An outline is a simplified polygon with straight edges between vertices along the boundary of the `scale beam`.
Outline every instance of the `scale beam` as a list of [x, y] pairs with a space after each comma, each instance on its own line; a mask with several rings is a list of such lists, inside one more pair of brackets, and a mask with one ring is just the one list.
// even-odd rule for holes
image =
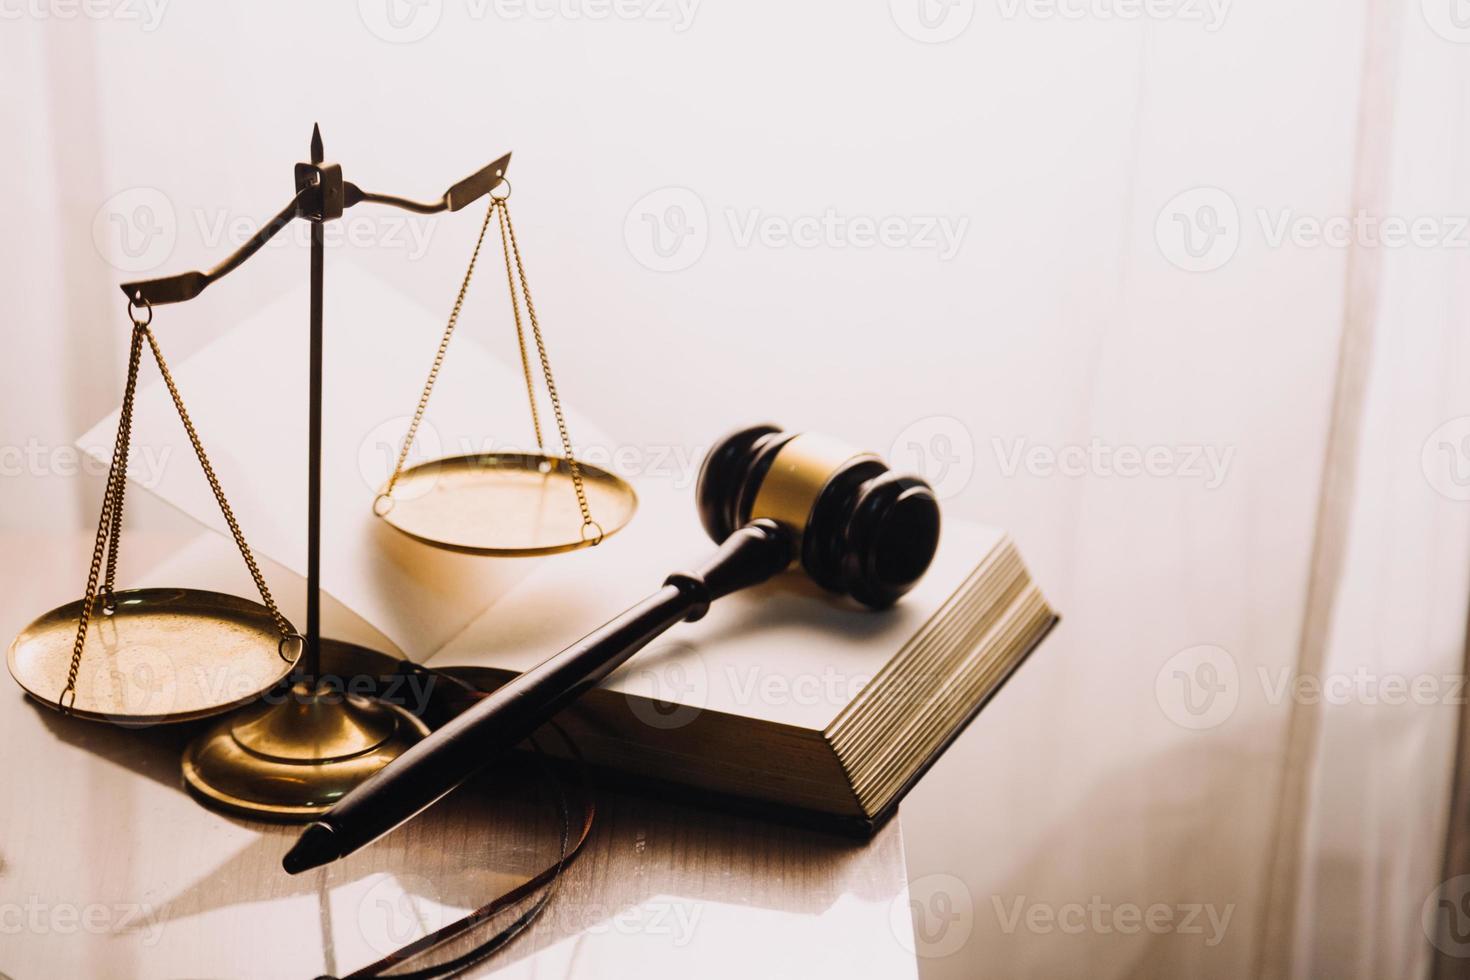
[[287, 701], [257, 705], [247, 719], [230, 718], [192, 743], [183, 762], [186, 785], [211, 806], [266, 819], [309, 819], [326, 811], [348, 790], [402, 754], [428, 730], [416, 716], [375, 701], [342, 697], [321, 674], [322, 639], [320, 634], [323, 413], [325, 224], [343, 217], [344, 209], [366, 201], [426, 214], [459, 210], [504, 182], [510, 154], [451, 187], [438, 202], [422, 203], [389, 195], [371, 194], [344, 180], [340, 164], [326, 162], [320, 129], [313, 127], [308, 161], [294, 166], [295, 195], [286, 207], [240, 248], [213, 269], [121, 285], [132, 307], [188, 301], [243, 263], [297, 217], [310, 223], [310, 296], [308, 391], [306, 625]]
[[121, 286], [132, 308], [186, 302], [244, 263], [292, 221], [299, 218], [311, 223], [308, 424], [308, 551], [306, 628], [302, 656], [297, 659], [298, 675], [313, 679], [318, 672], [320, 639], [321, 449], [323, 394], [323, 327], [324, 225], [342, 217], [345, 209], [360, 203], [375, 203], [424, 214], [458, 211], [504, 184], [511, 154], [507, 154], [449, 188], [437, 202], [420, 202], [397, 196], [367, 192], [344, 180], [340, 163], [326, 163], [320, 129], [314, 126], [309, 149], [309, 161], [294, 166], [295, 195], [288, 204], [241, 247], [209, 271], [192, 271], [168, 277], [125, 283]]
[[429, 214], [458, 211], [489, 193], [505, 180], [505, 174], [512, 155], [508, 153], [478, 172], [453, 185], [437, 202], [420, 202], [396, 196], [364, 191], [350, 182], [345, 184], [346, 206], [350, 207], [361, 202], [384, 204], [420, 214]]
[[[207, 287], [241, 265], [294, 219], [303, 218], [319, 222], [339, 216], [323, 198], [332, 196], [332, 181], [320, 179], [329, 175], [318, 161], [297, 166], [298, 191], [286, 207], [237, 250], [209, 271], [191, 271], [168, 277], [124, 283], [120, 287], [133, 305], [163, 305], [187, 301], [199, 295]], [[361, 203], [376, 203], [420, 214], [431, 214], [458, 211], [488, 194], [504, 180], [512, 154], [507, 153], [481, 170], [450, 187], [437, 202], [420, 202], [397, 196], [364, 191], [353, 183], [340, 180], [340, 169], [335, 174], [340, 193], [340, 206], [346, 208]]]

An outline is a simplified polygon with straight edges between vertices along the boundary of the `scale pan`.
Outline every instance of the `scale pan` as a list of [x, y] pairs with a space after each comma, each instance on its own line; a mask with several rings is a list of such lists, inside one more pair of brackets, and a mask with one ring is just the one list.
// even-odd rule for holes
[[[258, 603], [232, 595], [181, 588], [150, 588], [115, 592], [116, 613], [104, 615], [101, 596], [95, 600], [76, 683], [72, 712], [79, 717], [136, 726], [186, 721], [215, 715], [256, 699], [290, 674], [300, 643], [284, 642], [269, 611]], [[53, 708], [67, 683], [82, 599], [49, 611], [25, 628], [12, 642], [6, 659], [12, 676], [33, 698]]]
[[589, 546], [625, 527], [637, 508], [637, 496], [628, 482], [598, 467], [578, 461], [590, 513], [598, 526], [584, 528], [569, 464], [564, 457], [534, 453], [495, 452], [452, 457], [421, 463], [401, 473], [391, 498], [379, 494], [374, 511], [393, 528], [425, 544], [467, 554], [501, 556], [529, 556], [555, 554]]

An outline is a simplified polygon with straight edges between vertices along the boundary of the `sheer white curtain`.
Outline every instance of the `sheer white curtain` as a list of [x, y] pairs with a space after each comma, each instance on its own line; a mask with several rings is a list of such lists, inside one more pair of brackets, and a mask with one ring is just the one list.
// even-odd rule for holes
[[[1359, 249], [1350, 261], [1335, 433], [1316, 550], [1334, 555], [1314, 568], [1319, 610], [1307, 616], [1299, 671], [1338, 680], [1338, 691], [1294, 705], [1293, 743], [1277, 832], [1277, 870], [1296, 869], [1295, 894], [1284, 877], [1270, 935], [1292, 944], [1287, 958], [1296, 976], [1421, 976], [1434, 956], [1423, 912], [1437, 907], [1446, 833], [1463, 840], [1466, 829], [1447, 825], [1457, 722], [1465, 709], [1465, 600], [1470, 591], [1470, 386], [1470, 308], [1465, 299], [1470, 260], [1470, 182], [1465, 177], [1470, 120], [1463, 94], [1470, 49], [1436, 35], [1433, 4], [1420, 12], [1386, 3], [1372, 7], [1362, 100], [1357, 196], [1370, 211], [1422, 220], [1447, 216], [1435, 234], [1454, 238], [1448, 249]], [[1465, 951], [1440, 937], [1441, 948], [1463, 973]]]
[[[164, 4], [158, 22], [21, 17], [0, 31], [8, 220], [0, 239], [8, 289], [0, 448], [35, 446], [42, 462], [0, 479], [0, 521], [41, 530], [91, 522], [101, 478], [72, 475], [55, 459], [118, 399], [124, 326], [118, 280], [209, 265], [282, 203], [316, 120], [329, 152], [361, 185], [427, 197], [509, 148], [526, 244], [566, 397], [634, 446], [695, 451], [725, 428], [759, 419], [843, 433], [883, 451], [928, 445], [965, 472], [946, 492], [947, 514], [1008, 526], [1065, 622], [915, 791], [902, 813], [918, 916], [959, 908], [965, 933], [919, 948], [926, 980], [988, 976], [1422, 976], [1432, 950], [1419, 915], [1441, 872], [1457, 706], [1281, 695], [1283, 678], [1446, 677], [1462, 672], [1470, 505], [1456, 498], [1465, 432], [1444, 425], [1469, 414], [1470, 249], [1455, 246], [1456, 218], [1470, 213], [1465, 171], [1470, 55], [1445, 0], [1254, 0], [1146, 5], [1174, 16], [1122, 17], [1106, 4], [963, 3], [971, 18], [952, 39], [930, 44], [901, 4], [699, 4], [687, 29], [652, 20], [498, 16], [494, 5], [445, 1], [423, 39], [385, 39], [370, 2], [346, 6]], [[446, 307], [474, 234], [473, 221], [435, 222], [332, 246], [327, 263], [359, 262], [433, 308]], [[305, 274], [305, 252], [289, 242], [254, 259], [248, 271], [157, 320], [176, 361]], [[956, 251], [823, 241], [806, 248], [745, 231], [827, 216], [944, 221], [960, 235]], [[705, 252], [682, 270], [651, 269], [629, 244], [644, 200], [671, 187], [693, 192], [704, 217]], [[1358, 212], [1432, 221], [1443, 238], [1400, 248], [1309, 233]], [[1232, 710], [1198, 725], [1169, 687], [1205, 666], [1232, 670]], [[1196, 907], [1203, 932], [1119, 928], [1117, 908]], [[1157, 447], [1168, 466], [1131, 476], [1101, 459]], [[1229, 257], [1198, 248], [1212, 228], [1235, 239]], [[1077, 905], [1088, 915], [1080, 931], [1043, 924]]]

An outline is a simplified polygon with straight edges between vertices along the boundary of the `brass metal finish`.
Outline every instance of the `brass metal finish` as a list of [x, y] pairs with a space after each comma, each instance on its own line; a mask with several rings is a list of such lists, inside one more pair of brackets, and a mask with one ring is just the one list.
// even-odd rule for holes
[[[312, 818], [427, 733], [421, 721], [395, 706], [323, 687], [319, 666], [324, 652], [340, 652], [348, 645], [319, 642], [323, 226], [359, 203], [372, 202], [424, 214], [459, 210], [504, 184], [509, 154], [451, 187], [437, 202], [418, 202], [391, 195], [370, 193], [343, 179], [341, 165], [326, 163], [319, 129], [313, 127], [310, 161], [295, 167], [296, 195], [268, 224], [213, 269], [121, 284], [133, 323], [126, 388], [84, 598], [39, 618], [12, 643], [7, 659], [11, 672], [29, 695], [70, 713], [129, 725], [202, 718], [265, 696], [266, 700], [223, 722], [189, 748], [183, 770], [189, 786], [211, 805], [259, 818]], [[187, 301], [244, 263], [285, 226], [297, 218], [312, 222], [308, 474], [308, 536], [306, 636], [300, 635], [278, 610], [225, 496], [150, 328], [154, 306]], [[133, 408], [140, 359], [145, 340], [159, 368], [198, 459], [263, 603], [189, 589], [154, 589], [114, 592]], [[280, 684], [295, 665], [301, 667], [290, 689]]]
[[[316, 687], [300, 680], [287, 692], [232, 715], [196, 739], [185, 751], [181, 765], [186, 785], [207, 806], [254, 819], [291, 822], [317, 818], [354, 787], [388, 764], [428, 733], [428, 727], [413, 714], [397, 706], [324, 686]], [[352, 676], [374, 669], [363, 662], [392, 662], [385, 656], [336, 641], [322, 640], [324, 669]]]
[[[155, 337], [143, 326], [142, 331], [151, 349], [160, 372], [204, 474], [241, 556], [261, 597], [261, 601], [269, 611], [282, 638], [299, 638], [274, 601], [267, 584], [228, 502], [208, 457]], [[122, 483], [125, 474], [119, 473], [118, 516], [121, 512]], [[113, 558], [117, 551], [114, 538]]]
[[524, 330], [511, 259], [512, 252], [508, 239], [506, 215], [502, 209], [498, 213], [505, 272], [513, 317], [515, 325], [517, 341], [532, 424], [538, 450], [544, 452], [545, 446], [531, 365], [528, 355]]
[[[290, 672], [294, 659], [281, 655], [282, 638], [271, 612], [261, 604], [235, 596], [191, 589], [151, 588], [115, 592], [115, 613], [106, 614], [103, 597], [95, 596], [84, 643], [88, 654], [66, 710], [80, 717], [136, 725], [186, 721], [218, 714], [255, 699], [281, 681]], [[75, 601], [46, 613], [24, 629], [11, 644], [7, 657], [10, 673], [29, 695], [51, 707], [59, 707], [55, 693], [65, 687], [82, 601]]]
[[465, 274], [448, 318], [447, 324], [434, 357], [425, 383], [408, 429], [403, 439], [393, 472], [380, 496], [391, 500], [396, 486], [404, 471], [408, 455], [422, 421], [455, 330], [491, 218], [498, 206], [492, 198], [478, 234]]
[[[463, 553], [505, 556], [552, 554], [597, 544], [626, 524], [637, 504], [636, 493], [618, 476], [583, 464], [576, 459], [509, 210], [509, 181], [503, 194], [493, 193], [445, 329], [389, 480], [373, 502], [374, 513], [398, 530], [423, 543]], [[454, 332], [492, 216], [498, 222], [511, 308], [538, 454], [486, 453], [434, 461], [406, 469], [408, 454], [425, 413]], [[563, 452], [560, 456], [546, 452], [521, 310], [522, 297]], [[570, 489], [580, 517], [572, 529], [565, 529], [564, 506], [553, 497]], [[599, 498], [599, 520], [593, 517], [592, 497]], [[604, 499], [611, 507], [606, 513], [601, 506]]]
[[[73, 617], [71, 657], [58, 683], [54, 707], [86, 716], [146, 723], [203, 717], [250, 699], [279, 681], [301, 653], [300, 637], [278, 609], [227, 500], [149, 324], [154, 314], [148, 301], [127, 304], [133, 323], [124, 396], [83, 599], [66, 607]], [[134, 591], [124, 617], [114, 587], [119, 553], [133, 415], [142, 347], [146, 340], [192, 446], [234, 540], [260, 594], [263, 605], [215, 593], [164, 589]], [[29, 693], [42, 697], [17, 671], [16, 649], [26, 651], [23, 669], [31, 682], [54, 674], [54, 618], [59, 611], [53, 609], [13, 642], [10, 660], [12, 673]], [[276, 658], [262, 666], [245, 652], [242, 664], [207, 662], [237, 655], [241, 620], [253, 624], [255, 609], [263, 613], [275, 631]], [[78, 682], [89, 641], [110, 655], [104, 661], [93, 661], [88, 678], [99, 690], [87, 694], [78, 710]], [[180, 596], [177, 612], [166, 607], [169, 597]], [[219, 615], [222, 621], [210, 627], [210, 615]]]
[[769, 518], [787, 526], [799, 535], [805, 530], [813, 507], [830, 477], [845, 464], [856, 457], [867, 455], [831, 437], [805, 432], [792, 438], [778, 451], [770, 469], [763, 479], [752, 504], [750, 519]]
[[[123, 283], [121, 287], [132, 308], [148, 311], [148, 321], [134, 314], [135, 325], [147, 327], [154, 306], [189, 301], [218, 279], [237, 269], [292, 221], [300, 219], [311, 224], [307, 454], [307, 592], [304, 636], [294, 632], [283, 634], [282, 642], [299, 646], [300, 673], [307, 678], [316, 675], [320, 651], [321, 443], [323, 394], [324, 334], [323, 316], [325, 224], [342, 218], [345, 210], [363, 203], [379, 204], [422, 214], [458, 211], [507, 183], [505, 176], [511, 158], [509, 153], [449, 188], [437, 201], [419, 202], [395, 195], [368, 192], [344, 178], [342, 165], [326, 162], [320, 127], [312, 126], [309, 161], [294, 166], [295, 197], [271, 220], [225, 259], [207, 271], [197, 270], [161, 278]], [[64, 694], [75, 695], [70, 687]]]
[[[393, 496], [379, 495], [376, 511], [393, 528], [421, 542], [463, 553], [492, 556], [524, 556], [556, 554], [592, 545], [625, 526], [637, 508], [637, 496], [631, 486], [613, 474], [585, 463], [579, 466], [585, 497], [574, 495], [571, 463], [563, 457], [526, 453], [489, 453], [460, 456], [427, 462], [403, 471]], [[580, 504], [584, 499], [604, 523], [587, 526]]]
[[[385, 205], [420, 214], [432, 214], [458, 211], [484, 196], [505, 181], [504, 175], [512, 155], [508, 153], [452, 187], [436, 202], [420, 202], [394, 195], [364, 191], [353, 182], [342, 180], [339, 167], [328, 187], [334, 191], [331, 206], [324, 199], [319, 183], [298, 186], [296, 194], [288, 204], [230, 256], [209, 271], [191, 271], [164, 278], [123, 283], [120, 288], [130, 300], [158, 305], [188, 301], [195, 297], [211, 284], [239, 267], [294, 219], [315, 217], [325, 221], [327, 215], [365, 202]], [[314, 126], [312, 141], [313, 161], [320, 164], [324, 158], [319, 130]], [[335, 192], [340, 186], [341, 200], [336, 199]]]
[[[547, 351], [539, 324], [510, 214], [508, 195], [504, 197], [492, 197], [492, 206], [498, 207], [502, 247], [509, 245], [508, 257], [512, 256], [543, 373], [565, 457], [565, 462], [583, 519], [581, 534], [594, 545], [599, 544], [605, 535], [603, 529], [592, 518], [579, 463], [575, 457]], [[513, 311], [515, 315], [518, 341], [523, 366], [528, 363], [523, 330], [520, 321], [518, 306], [514, 303], [515, 285], [510, 284]], [[533, 412], [538, 448], [544, 454], [545, 450], [537, 414]], [[534, 389], [528, 384], [528, 397], [533, 407], [535, 402]], [[587, 532], [593, 526], [599, 527], [595, 536], [589, 539]]]

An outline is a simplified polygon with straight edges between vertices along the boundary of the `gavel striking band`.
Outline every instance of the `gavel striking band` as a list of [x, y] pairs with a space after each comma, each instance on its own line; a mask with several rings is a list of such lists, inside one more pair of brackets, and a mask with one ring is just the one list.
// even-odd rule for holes
[[787, 433], [767, 424], [737, 431], [712, 446], [702, 465], [695, 491], [701, 523], [720, 548], [701, 569], [670, 575], [659, 590], [572, 645], [499, 688], [346, 795], [322, 819], [307, 826], [282, 863], [292, 875], [351, 853], [422, 811], [600, 681], [640, 649], [678, 622], [701, 619], [713, 600], [770, 579], [795, 561], [820, 586], [874, 608], [887, 607], [914, 586], [928, 567], [938, 543], [940, 519], [934, 491], [919, 477], [895, 474], [875, 455], [856, 452], [825, 436]]

